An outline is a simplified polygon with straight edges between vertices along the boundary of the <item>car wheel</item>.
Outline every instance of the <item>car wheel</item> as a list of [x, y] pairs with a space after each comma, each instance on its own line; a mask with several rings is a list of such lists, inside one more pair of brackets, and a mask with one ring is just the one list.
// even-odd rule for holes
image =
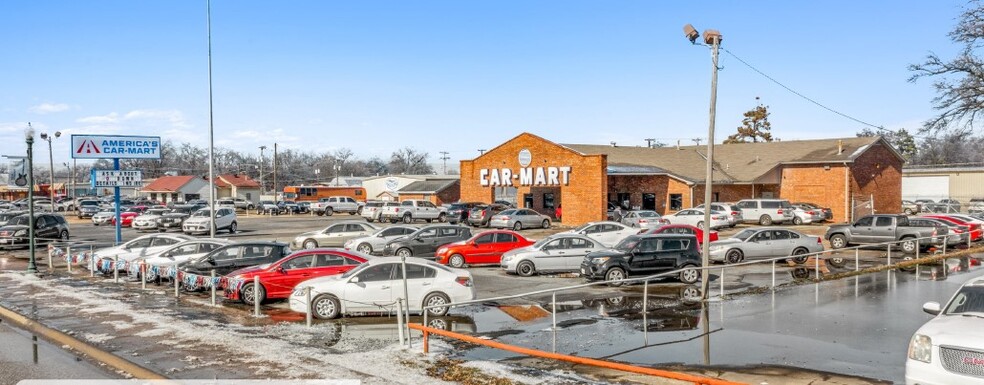
[[339, 317], [341, 309], [340, 308], [340, 304], [337, 298], [331, 295], [323, 294], [316, 297], [310, 305], [312, 314], [319, 319], [333, 319]]
[[808, 250], [802, 248], [798, 248], [793, 251], [791, 255], [793, 255], [792, 261], [797, 264], [802, 264], [806, 263], [809, 257], [804, 255], [808, 253]]
[[701, 300], [701, 293], [699, 288], [691, 285], [688, 285], [681, 289], [679, 296], [684, 302], [695, 302]]
[[357, 208], [355, 215], [360, 215], [360, 217], [363, 211], [363, 207], [358, 207], [360, 208]]
[[703, 230], [704, 228], [704, 223], [705, 222], [701, 221], [696, 224], [696, 226], [697, 228]]
[[325, 214], [327, 216], [332, 216], [333, 214], [333, 208], [329, 207], [327, 209], [326, 207]]
[[319, 216], [324, 216], [325, 214], [325, 212], [323, 211], [319, 211], [315, 213]]
[[[451, 302], [446, 294], [438, 292], [427, 295], [424, 299], [423, 306], [435, 306], [446, 305]], [[443, 307], [435, 307], [426, 310], [429, 315], [434, 316], [444, 316], [449, 312], [450, 308], [448, 305]]]
[[318, 242], [312, 239], [307, 239], [303, 242], [302, 247], [305, 249], [313, 249], [318, 247]]
[[367, 220], [366, 218], [367, 222], [372, 223], [374, 222], [374, 219], [372, 218], [367, 218]]
[[533, 275], [536, 273], [536, 269], [534, 263], [530, 261], [521, 261], [517, 266], [516, 270], [517, 274], [524, 277], [528, 277]]
[[253, 205], [247, 205], [246, 210], [251, 210], [255, 209], [255, 206]]
[[605, 275], [605, 280], [608, 281], [610, 286], [621, 286], [624, 282], [620, 282], [626, 278], [625, 271], [621, 268], [615, 267], [608, 270]]
[[797, 217], [794, 217], [793, 222], [794, 225], [802, 225], [803, 222], [801, 218]]
[[446, 214], [442, 213], [441, 213], [438, 218], [438, 222], [443, 223], [447, 222], [447, 218]]
[[450, 266], [457, 268], [460, 268], [464, 266], [465, 262], [463, 256], [459, 254], [455, 254], [450, 257], [448, 262]]
[[[902, 258], [902, 262], [911, 261], [915, 259], [916, 258], [912, 255], [907, 255]], [[911, 266], [906, 267], [902, 268], [899, 268], [900, 270], [905, 271], [914, 271], [916, 268], [915, 264]]]
[[797, 279], [804, 279], [809, 278], [810, 274], [808, 269], [804, 268], [794, 268], [791, 273], [794, 278]]
[[237, 226], [238, 226], [236, 222], [232, 222], [229, 227], [228, 230], [230, 234], [235, 234], [237, 231]]
[[408, 248], [402, 248], [398, 250], [397, 250], [395, 254], [396, 256], [400, 257], [404, 257], [408, 258], [413, 256], [413, 255], [412, 251]]
[[69, 240], [69, 232], [66, 230], [62, 230], [59, 235], [59, 239], [62, 241], [66, 241]]
[[733, 264], [738, 263], [742, 261], [744, 257], [742, 251], [737, 249], [732, 249], [727, 252], [725, 259], [727, 263]]
[[254, 290], [254, 283], [247, 283], [242, 286], [239, 297], [242, 302], [247, 305], [254, 305], [257, 298], [261, 304], [262, 304], [265, 299], [265, 290], [261, 284], [258, 290]]
[[551, 224], [550, 225], [550, 221], [545, 219], [541, 224], [541, 227], [544, 229], [549, 229]]
[[769, 226], [773, 224], [772, 218], [768, 215], [762, 215], [759, 220], [759, 224], [763, 226]]
[[686, 266], [679, 274], [679, 280], [684, 283], [688, 284], [692, 284], [698, 281], [700, 277], [700, 273], [697, 269], [692, 266]]
[[409, 214], [405, 215], [402, 217], [404, 223], [409, 224], [413, 222], [413, 217]]
[[914, 213], [915, 212], [911, 209], [907, 208], [904, 210], [904, 214], [909, 215], [913, 215]]
[[831, 236], [829, 240], [832, 248], [837, 249], [846, 247], [847, 245], [846, 237], [841, 234], [836, 234]]
[[841, 257], [832, 257], [826, 260], [831, 265], [838, 268], [841, 268], [845, 266], [846, 262], [845, 258]]
[[370, 244], [366, 243], [360, 243], [356, 249], [359, 252], [367, 255], [371, 255], [372, 251], [372, 247]]
[[912, 237], [906, 237], [908, 238], [903, 238], [901, 243], [900, 245], [903, 252], [908, 253], [913, 253], [915, 252], [917, 247], [916, 245], [916, 241], [911, 238]]
[[521, 222], [517, 221], [512, 227], [514, 231], [518, 231], [522, 230], [523, 227]]

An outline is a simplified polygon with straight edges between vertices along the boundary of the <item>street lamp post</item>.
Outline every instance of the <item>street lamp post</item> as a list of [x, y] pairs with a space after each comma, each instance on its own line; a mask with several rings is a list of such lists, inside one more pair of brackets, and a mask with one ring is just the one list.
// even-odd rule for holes
[[60, 137], [61, 134], [60, 131], [56, 131], [53, 135], [53, 137], [44, 132], [40, 133], [40, 138], [48, 142], [49, 152], [49, 160], [51, 172], [49, 184], [49, 195], [51, 206], [51, 212], [55, 212], [54, 201], [55, 201], [54, 182], [54, 168], [53, 164], [52, 143], [52, 139]]
[[260, 188], [260, 198], [262, 201], [262, 196], [264, 192], [265, 188], [263, 180], [263, 166], [264, 160], [263, 151], [268, 147], [264, 146], [259, 146], [260, 152], [259, 178]]
[[339, 186], [339, 181], [341, 166], [340, 164], [336, 164], [334, 167], [335, 171], [335, 185], [336, 187]]
[[[722, 37], [718, 30], [708, 29], [703, 32], [704, 44], [711, 46], [712, 56], [712, 68], [711, 91], [709, 113], [709, 124], [707, 144], [706, 175], [704, 197], [704, 227], [702, 243], [702, 271], [701, 275], [702, 299], [708, 299], [709, 276], [709, 253], [711, 218], [711, 205], [712, 194], [714, 135], [715, 129], [718, 69], [718, 52]], [[688, 24], [683, 27], [686, 36], [694, 45], [699, 35], [697, 31], [692, 25]]]
[[29, 221], [28, 226], [29, 250], [28, 273], [37, 275], [38, 271], [35, 256], [35, 217], [34, 204], [33, 200], [34, 196], [33, 191], [34, 187], [33, 174], [33, 158], [34, 130], [30, 123], [28, 123], [28, 128], [25, 132], [25, 139], [27, 146], [27, 176]]

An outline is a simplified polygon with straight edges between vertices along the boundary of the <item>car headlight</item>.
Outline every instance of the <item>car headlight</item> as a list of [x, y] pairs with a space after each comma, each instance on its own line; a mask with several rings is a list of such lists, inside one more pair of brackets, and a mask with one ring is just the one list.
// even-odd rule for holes
[[19, 230], [14, 233], [14, 236], [24, 236], [27, 234], [27, 230], [21, 229], [23, 230]]
[[305, 292], [305, 288], [295, 288], [292, 293], [292, 296], [299, 297], [304, 296]]
[[719, 245], [710, 245], [709, 248], [710, 251], [715, 251], [723, 249], [723, 246]]
[[908, 350], [908, 358], [914, 360], [929, 363], [931, 362], [932, 350], [932, 342], [930, 337], [920, 334], [915, 334], [911, 339]]
[[502, 257], [502, 261], [505, 262], [509, 262], [515, 257], [512, 255], [505, 255]]
[[610, 258], [611, 257], [602, 257], [600, 258], [596, 258], [592, 259], [592, 262], [595, 264], [603, 264], [607, 262]]

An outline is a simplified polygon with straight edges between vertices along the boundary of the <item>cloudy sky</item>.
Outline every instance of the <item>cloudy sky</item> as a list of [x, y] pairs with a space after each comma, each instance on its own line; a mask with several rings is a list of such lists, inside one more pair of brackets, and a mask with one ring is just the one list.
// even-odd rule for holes
[[[387, 156], [396, 148], [409, 146], [430, 152], [435, 164], [440, 151], [448, 151], [452, 160], [470, 158], [525, 130], [562, 143], [610, 143], [644, 146], [646, 137], [670, 143], [706, 137], [711, 66], [709, 49], [686, 42], [681, 26], [691, 22], [699, 29], [716, 28], [724, 35], [718, 102], [718, 140], [733, 132], [757, 97], [770, 108], [774, 135], [784, 140], [852, 136], [864, 126], [801, 99], [738, 61], [736, 56], [789, 87], [849, 116], [887, 128], [915, 128], [933, 113], [929, 100], [934, 96], [930, 82], [908, 83], [907, 65], [921, 60], [930, 50], [948, 58], [958, 49], [947, 38], [964, 1], [820, 2], [762, 1], [725, 2], [599, 1], [278, 1], [212, 0], [214, 127], [216, 146], [258, 153], [261, 145], [317, 151], [349, 147], [360, 157]], [[29, 121], [40, 131], [85, 134], [159, 135], [164, 139], [207, 146], [209, 124], [205, 1], [35, 1], [0, 3], [0, 155], [24, 154], [23, 131]], [[55, 163], [70, 162], [67, 138], [54, 141]]]

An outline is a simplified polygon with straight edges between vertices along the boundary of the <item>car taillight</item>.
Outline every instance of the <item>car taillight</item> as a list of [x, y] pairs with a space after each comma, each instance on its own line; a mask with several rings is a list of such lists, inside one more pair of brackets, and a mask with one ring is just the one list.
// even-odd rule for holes
[[457, 283], [462, 285], [466, 287], [470, 287], [473, 285], [472, 281], [470, 277], [457, 277], [455, 281]]
[[810, 215], [814, 215], [814, 212], [812, 211], [807, 211], [806, 214]]
[[817, 243], [818, 245], [822, 245], [822, 242], [820, 237], [817, 237]]
[[783, 214], [783, 210], [782, 209], [778, 209], [780, 210], [777, 210], [777, 214], [781, 215]]
[[740, 213], [737, 213], [739, 212], [733, 211], [732, 210], [731, 215], [736, 216]]
[[395, 208], [394, 211], [394, 212], [398, 212], [401, 210], [399, 208]]
[[639, 222], [640, 224], [644, 224], [648, 223], [648, 221], [644, 219], [640, 219]]

